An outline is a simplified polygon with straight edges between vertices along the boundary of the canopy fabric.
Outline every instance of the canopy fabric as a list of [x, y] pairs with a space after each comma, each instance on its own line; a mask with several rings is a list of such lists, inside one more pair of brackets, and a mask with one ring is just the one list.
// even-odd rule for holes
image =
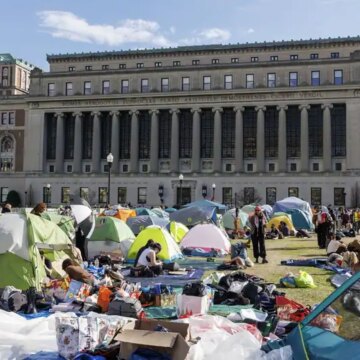
[[150, 209], [142, 207], [140, 207], [135, 209], [136, 213], [136, 216], [156, 216], [156, 214]]
[[135, 235], [137, 235], [144, 229], [149, 226], [153, 225], [157, 225], [161, 227], [165, 227], [169, 223], [169, 219], [164, 219], [159, 217], [155, 215], [154, 216], [142, 215], [144, 216], [139, 216], [128, 218], [127, 223], [126, 221], [127, 224]]
[[169, 231], [171, 235], [177, 243], [180, 243], [183, 238], [187, 233], [189, 230], [184, 224], [173, 221], [169, 223], [168, 227], [170, 231]]
[[147, 241], [151, 239], [160, 244], [162, 249], [158, 256], [159, 260], [170, 262], [183, 257], [181, 251], [179, 247], [175, 241], [166, 229], [158, 226], [150, 226], [140, 232], [128, 251], [127, 261], [134, 262], [135, 259], [138, 252], [142, 247], [146, 245]]
[[151, 209], [152, 212], [153, 213], [159, 217], [169, 219], [169, 213], [160, 208], [155, 208]]
[[49, 211], [42, 213], [41, 216], [42, 217], [57, 224], [67, 235], [72, 241], [75, 237], [75, 231], [74, 220], [72, 217], [58, 214], [53, 212], [47, 212]]
[[134, 234], [126, 223], [123, 221], [114, 217], [107, 216], [104, 216], [96, 218], [95, 228], [93, 233], [87, 243], [88, 257], [92, 258], [101, 253], [112, 253], [121, 252], [122, 255], [126, 256], [131, 245], [135, 238]]
[[[39, 216], [29, 214], [25, 215], [19, 214], [6, 214], [6, 216], [0, 216], [0, 245], [1, 249], [0, 254], [0, 273], [7, 276], [0, 276], [0, 288], [11, 285], [23, 290], [33, 287], [40, 288], [40, 284], [46, 275], [44, 264], [41, 259], [37, 244], [62, 245], [70, 247], [72, 245], [71, 241], [65, 233], [54, 223]], [[44, 257], [52, 261], [64, 259], [71, 256], [71, 252], [67, 253], [66, 250], [55, 250], [51, 249], [43, 249]]]
[[269, 230], [271, 229], [271, 225], [274, 224], [277, 229], [280, 223], [281, 222], [285, 222], [287, 225], [289, 229], [289, 231], [291, 231], [295, 232], [295, 228], [293, 223], [291, 219], [287, 216], [277, 216], [272, 218], [267, 222], [266, 226], [267, 230]]
[[216, 202], [205, 199], [201, 199], [203, 200], [198, 200], [184, 205], [184, 207], [190, 207], [194, 206], [199, 207], [214, 207], [219, 211], [225, 212], [228, 208], [226, 205]]
[[254, 212], [256, 205], [250, 204], [243, 206], [240, 210], [248, 214], [250, 214]]
[[170, 214], [170, 213], [175, 212], [178, 210], [174, 208], [165, 208], [165, 210], [164, 211]]
[[190, 229], [189, 231], [184, 237], [180, 244], [181, 249], [188, 248], [210, 248], [218, 250], [222, 250], [227, 253], [231, 252], [230, 251], [231, 245], [229, 239], [216, 225], [212, 224], [199, 224]]
[[312, 214], [311, 208], [309, 203], [296, 197], [288, 197], [284, 199], [276, 202], [273, 207], [273, 213], [281, 211], [282, 212], [287, 212], [288, 209], [297, 209], [301, 210], [306, 213], [311, 214]]
[[312, 230], [314, 229], [314, 225], [313, 225], [311, 216], [301, 210], [297, 209], [289, 209], [288, 208], [287, 213], [291, 215], [292, 221], [296, 229], [301, 229]]
[[261, 205], [261, 207], [263, 211], [267, 218], [271, 218], [270, 217], [272, 213], [272, 206], [271, 206], [267, 204], [263, 204], [265, 205]]
[[[229, 229], [234, 230], [234, 221], [236, 217], [235, 215], [236, 209], [235, 208], [228, 210], [222, 217], [222, 223], [225, 229]], [[247, 223], [249, 216], [249, 215], [241, 210], [239, 210], [238, 218], [240, 219], [240, 226], [243, 228]]]
[[192, 207], [187, 207], [179, 210], [170, 214], [170, 221], [174, 221], [179, 222], [187, 226], [193, 226], [200, 223], [205, 222], [211, 222], [216, 223], [217, 219], [216, 214], [216, 207], [206, 207], [190, 206]]

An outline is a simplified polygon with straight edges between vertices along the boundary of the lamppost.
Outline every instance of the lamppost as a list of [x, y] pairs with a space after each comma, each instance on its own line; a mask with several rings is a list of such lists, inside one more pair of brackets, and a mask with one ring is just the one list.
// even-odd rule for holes
[[179, 200], [180, 204], [179, 204], [181, 207], [182, 203], [182, 185], [184, 177], [183, 174], [181, 174], [179, 175], [180, 191], [179, 198], [180, 198]]
[[46, 189], [46, 202], [47, 208], [48, 206], [51, 201], [51, 184], [47, 184], [46, 187], [47, 191]]
[[25, 209], [27, 206], [27, 191], [25, 191], [24, 205]]
[[108, 153], [106, 160], [107, 158], [108, 172], [108, 179], [107, 196], [107, 204], [109, 207], [110, 203], [110, 185], [111, 173], [111, 169], [113, 161], [113, 157], [112, 153]]
[[163, 205], [164, 199], [164, 187], [163, 185], [159, 185], [158, 190], [158, 194], [160, 199], [161, 205]]
[[212, 185], [212, 201], [214, 201], [215, 197], [215, 193], [216, 185], [214, 182]]
[[203, 185], [202, 188], [202, 195], [204, 199], [206, 198], [207, 194], [207, 185]]

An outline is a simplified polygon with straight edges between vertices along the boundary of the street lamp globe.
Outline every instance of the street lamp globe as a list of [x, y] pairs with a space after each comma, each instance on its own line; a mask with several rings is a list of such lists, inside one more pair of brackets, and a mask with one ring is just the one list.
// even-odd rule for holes
[[110, 164], [114, 163], [113, 162], [114, 157], [113, 157], [112, 153], [110, 153], [106, 156], [108, 157], [106, 158], [108, 163]]
[[213, 190], [214, 189], [216, 188], [216, 184], [214, 182], [212, 185]]
[[180, 174], [179, 177], [179, 181], [183, 181], [184, 177], [183, 174]]
[[46, 186], [48, 190], [49, 189], [51, 188], [51, 184], [48, 183]]

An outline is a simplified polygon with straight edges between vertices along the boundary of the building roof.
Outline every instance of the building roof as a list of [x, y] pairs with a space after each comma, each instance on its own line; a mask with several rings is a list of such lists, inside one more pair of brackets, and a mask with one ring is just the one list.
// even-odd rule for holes
[[60, 60], [65, 60], [87, 58], [91, 57], [92, 59], [108, 57], [116, 57], [137, 56], [164, 54], [173, 54], [197, 52], [236, 50], [266, 49], [274, 48], [278, 49], [282, 48], [295, 47], [327, 45], [339, 45], [347, 43], [356, 43], [360, 42], [360, 36], [351, 37], [328, 38], [324, 39], [320, 38], [319, 39], [295, 40], [264, 42], [243, 43], [231, 44], [217, 44], [205, 45], [183, 46], [164, 48], [142, 49], [117, 50], [112, 51], [79, 53], [53, 54], [47, 54], [47, 61], [50, 62]]
[[13, 57], [10, 53], [0, 53], [0, 64], [17, 64], [27, 68], [30, 70], [31, 69], [35, 66], [22, 59], [18, 59]]

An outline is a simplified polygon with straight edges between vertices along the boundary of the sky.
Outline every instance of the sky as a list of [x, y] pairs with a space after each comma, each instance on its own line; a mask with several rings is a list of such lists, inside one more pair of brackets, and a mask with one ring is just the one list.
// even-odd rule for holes
[[43, 69], [48, 70], [46, 55], [80, 52], [89, 52], [168, 47], [208, 44], [220, 44], [323, 38], [343, 36], [356, 36], [360, 34], [359, 20], [360, 8], [360, 0], [132, 0], [19, 0], [17, 1], [4, 1], [1, 5], [2, 19], [0, 23], [1, 40], [0, 45], [0, 53], [11, 53], [14, 57], [23, 59]]

